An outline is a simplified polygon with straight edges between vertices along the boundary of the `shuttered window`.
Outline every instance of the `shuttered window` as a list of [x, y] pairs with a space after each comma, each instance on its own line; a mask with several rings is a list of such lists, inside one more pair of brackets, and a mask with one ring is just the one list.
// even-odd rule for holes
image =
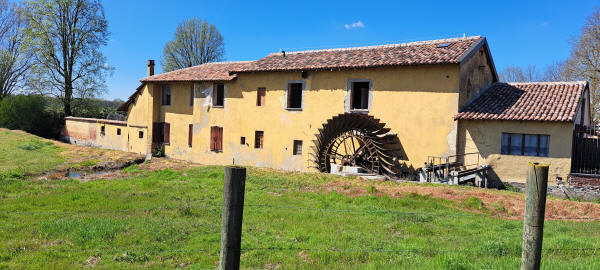
[[188, 135], [188, 146], [191, 147], [192, 147], [193, 133], [193, 124], [189, 124]]
[[168, 123], [163, 122], [159, 123], [154, 123], [153, 126], [153, 135], [152, 133], [153, 142], [158, 143], [162, 143], [169, 144], [170, 142], [170, 124]]
[[211, 151], [220, 152], [222, 152], [222, 147], [223, 127], [213, 126], [211, 128], [211, 140], [210, 145]]
[[257, 91], [257, 106], [265, 106], [266, 88], [258, 88]]
[[264, 132], [262, 131], [255, 131], [255, 148], [263, 148], [263, 142]]

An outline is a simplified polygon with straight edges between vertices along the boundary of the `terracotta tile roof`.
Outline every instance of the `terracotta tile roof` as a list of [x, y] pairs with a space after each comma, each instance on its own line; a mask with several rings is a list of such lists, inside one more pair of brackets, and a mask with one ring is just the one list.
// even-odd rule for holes
[[522, 120], [545, 121], [570, 122], [574, 120], [577, 107], [584, 91], [588, 86], [587, 82], [581, 81], [575, 82], [545, 82], [523, 83], [495, 83], [491, 85], [486, 89], [477, 97], [463, 108], [455, 117], [456, 120]]
[[258, 60], [249, 65], [231, 70], [232, 73], [267, 71], [323, 70], [357, 68], [410, 65], [459, 63], [466, 55], [480, 44], [485, 42], [485, 38], [478, 36], [469, 37], [426, 41], [387, 45], [348, 48], [291, 52], [281, 53], [274, 53]]
[[229, 71], [233, 69], [240, 69], [252, 63], [249, 61], [239, 61], [237, 62], [217, 62], [209, 63], [159, 74], [141, 79], [140, 81], [144, 83], [147, 82], [186, 82], [209, 81], [227, 81], [235, 79], [236, 75], [230, 75]]

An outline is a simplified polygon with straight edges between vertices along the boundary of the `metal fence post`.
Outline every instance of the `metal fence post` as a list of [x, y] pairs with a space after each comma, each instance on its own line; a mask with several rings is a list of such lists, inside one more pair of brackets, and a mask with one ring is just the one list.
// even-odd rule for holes
[[549, 166], [546, 164], [542, 164], [529, 162], [527, 174], [526, 195], [526, 201], [524, 217], [522, 252], [522, 257], [521, 270], [527, 270], [540, 269], [544, 219]]
[[246, 168], [234, 166], [226, 166], [224, 173], [224, 187], [223, 198], [222, 219], [221, 238], [220, 265], [219, 269], [226, 270], [235, 269], [239, 269], [240, 265], [242, 224], [246, 173]]

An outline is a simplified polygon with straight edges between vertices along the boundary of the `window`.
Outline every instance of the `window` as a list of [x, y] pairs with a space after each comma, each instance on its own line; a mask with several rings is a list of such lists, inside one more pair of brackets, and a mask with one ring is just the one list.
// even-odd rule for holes
[[213, 94], [212, 99], [213, 103], [213, 107], [223, 107], [224, 105], [224, 85], [222, 84], [214, 84], [213, 87]]
[[301, 155], [302, 153], [302, 140], [294, 140], [293, 143], [293, 155]]
[[290, 83], [288, 84], [287, 97], [287, 109], [301, 109], [302, 107], [302, 92], [303, 84], [301, 83]]
[[169, 86], [163, 86], [162, 89], [162, 101], [161, 105], [163, 105], [167, 106], [171, 105], [171, 90]]
[[121, 129], [119, 128], [117, 128], [117, 135], [121, 135]]
[[501, 144], [501, 154], [512, 155], [537, 156], [547, 157], [549, 152], [549, 135], [530, 134], [502, 133]]
[[189, 106], [193, 107], [194, 103], [194, 85], [192, 84], [190, 88], [190, 97]]
[[241, 145], [245, 145], [246, 143], [246, 138], [242, 136], [240, 139], [240, 143]]
[[351, 87], [351, 110], [368, 110], [369, 102], [369, 88], [370, 82], [366, 81], [361, 81], [359, 82], [352, 82]]
[[263, 148], [263, 142], [264, 132], [262, 131], [255, 131], [255, 148]]
[[154, 123], [153, 129], [153, 142], [160, 143], [169, 144], [170, 142], [170, 123], [161, 122], [159, 123]]
[[266, 92], [266, 88], [258, 88], [257, 91], [257, 101], [256, 105], [259, 106], [265, 106], [265, 100]]
[[143, 131], [139, 131], [139, 134], [138, 135], [140, 139], [144, 137], [144, 132]]
[[210, 147], [211, 151], [220, 152], [222, 152], [222, 145], [223, 127], [213, 126], [211, 128], [211, 138]]
[[104, 125], [100, 127], [102, 128], [101, 129], [100, 133], [103, 137], [105, 134], [105, 126]]
[[193, 133], [193, 124], [189, 124], [188, 131], [188, 146], [191, 147], [192, 147]]

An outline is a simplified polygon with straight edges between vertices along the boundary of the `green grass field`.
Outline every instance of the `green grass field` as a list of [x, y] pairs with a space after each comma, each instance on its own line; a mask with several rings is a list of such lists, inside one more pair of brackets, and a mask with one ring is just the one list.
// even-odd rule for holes
[[[59, 269], [92, 266], [99, 268], [173, 268], [208, 269], [215, 268], [219, 259], [223, 167], [199, 167], [182, 170], [146, 171], [135, 165], [124, 170], [122, 178], [84, 182], [71, 179], [47, 181], [33, 181], [21, 174], [9, 173], [18, 168], [22, 172], [37, 172], [57, 166], [62, 160], [55, 156], [61, 147], [42, 147], [26, 151], [19, 147], [33, 138], [19, 133], [9, 139], [2, 133], [3, 150], [10, 152], [13, 157], [0, 160], [0, 269], [39, 268]], [[310, 269], [517, 269], [520, 265], [522, 221], [498, 219], [489, 214], [472, 213], [482, 206], [475, 198], [461, 203], [410, 193], [398, 198], [376, 195], [376, 187], [370, 187], [366, 196], [351, 197], [334, 192], [325, 192], [321, 187], [328, 182], [343, 179], [329, 175], [290, 173], [250, 168], [246, 186], [241, 263], [243, 268], [280, 269], [298, 268]], [[593, 250], [600, 246], [600, 222], [546, 221], [542, 269], [600, 269], [600, 254]], [[46, 160], [39, 166], [36, 161]]]

